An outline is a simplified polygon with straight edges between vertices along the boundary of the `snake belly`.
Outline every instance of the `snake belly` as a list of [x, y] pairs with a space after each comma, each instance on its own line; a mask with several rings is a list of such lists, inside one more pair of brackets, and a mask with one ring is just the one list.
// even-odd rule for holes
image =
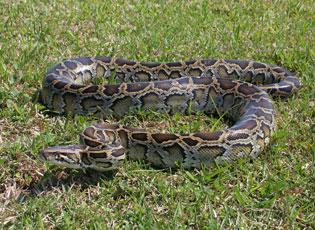
[[[116, 169], [127, 155], [130, 159], [144, 160], [155, 166], [163, 168], [172, 168], [181, 167], [189, 169], [227, 161], [232, 161], [241, 157], [255, 157], [268, 145], [271, 136], [275, 129], [275, 110], [271, 99], [267, 93], [273, 96], [286, 97], [298, 91], [301, 85], [295, 74], [281, 67], [253, 61], [225, 60], [218, 59], [194, 60], [182, 62], [158, 63], [140, 62], [108, 57], [81, 58], [67, 60], [55, 66], [48, 71], [43, 81], [40, 98], [40, 102], [49, 109], [64, 114], [69, 113], [87, 115], [98, 113], [120, 117], [135, 112], [140, 109], [172, 114], [202, 111], [207, 114], [223, 115], [234, 123], [231, 127], [211, 133], [201, 132], [189, 134], [179, 134], [150, 132], [144, 129], [100, 122], [85, 129], [80, 136], [81, 143], [77, 145], [48, 147], [40, 152], [41, 158], [53, 164], [74, 168], [89, 168], [101, 171]], [[113, 79], [116, 84], [95, 84], [99, 80]]]

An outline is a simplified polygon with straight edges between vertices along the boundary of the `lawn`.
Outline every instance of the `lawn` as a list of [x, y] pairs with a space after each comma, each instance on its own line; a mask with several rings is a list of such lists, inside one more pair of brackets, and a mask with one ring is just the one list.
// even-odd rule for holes
[[[124, 228], [219, 229], [271, 228], [276, 229], [310, 229], [315, 227], [315, 183], [314, 170], [315, 148], [315, 70], [314, 66], [315, 54], [315, 6], [313, 0], [253, 1], [248, 0], [234, 1], [223, 0], [207, 1], [104, 1], [99, 0], [87, 1], [8, 1], [0, 1], [0, 203], [0, 228], [51, 228], [66, 229], [95, 228]], [[100, 56], [104, 55], [144, 61], [174, 61], [198, 58], [249, 59], [283, 66], [296, 73], [304, 86], [298, 94], [286, 100], [275, 99], [278, 129], [272, 138], [270, 146], [256, 160], [241, 160], [232, 164], [191, 171], [182, 170], [172, 171], [155, 169], [143, 162], [127, 162], [116, 172], [103, 174], [58, 168], [39, 161], [38, 152], [44, 147], [60, 144], [78, 143], [78, 135], [83, 129], [96, 121], [97, 117], [74, 117], [48, 116], [41, 105], [34, 102], [34, 93], [41, 87], [42, 79], [48, 68], [65, 59], [78, 56]], [[108, 117], [109, 122], [124, 122], [132, 126], [147, 126], [162, 125], [165, 130], [176, 132], [191, 132], [202, 129], [209, 130], [218, 123], [216, 118], [209, 118], [202, 114], [193, 117], [169, 116], [141, 113], [135, 117], [126, 117], [121, 121]]]

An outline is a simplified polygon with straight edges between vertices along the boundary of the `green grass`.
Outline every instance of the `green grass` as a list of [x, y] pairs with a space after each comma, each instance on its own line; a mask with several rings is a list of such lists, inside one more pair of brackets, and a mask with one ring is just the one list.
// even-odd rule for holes
[[[253, 1], [173, 1], [109, 2], [100, 0], [88, 1], [25, 1], [0, 1], [0, 212], [0, 226], [7, 228], [57, 228], [62, 229], [97, 228], [165, 228], [218, 229], [235, 228], [310, 229], [315, 227], [314, 181], [315, 135], [315, 93], [314, 58], [315, 54], [314, 23], [315, 6], [313, 0]], [[57, 168], [46, 165], [39, 161], [38, 151], [46, 146], [78, 142], [77, 134], [97, 119], [89, 117], [49, 117], [40, 112], [41, 106], [32, 102], [32, 96], [39, 87], [47, 69], [60, 61], [71, 57], [96, 55], [115, 56], [145, 61], [171, 61], [215, 57], [229, 59], [250, 59], [281, 65], [297, 73], [303, 84], [299, 94], [285, 101], [276, 100], [278, 130], [273, 137], [269, 148], [254, 161], [242, 160], [234, 164], [197, 171], [180, 170], [173, 172], [154, 169], [144, 163], [127, 162], [116, 173], [101, 175]], [[153, 124], [160, 124], [164, 119], [168, 119], [166, 130], [178, 132], [191, 131], [213, 124], [202, 115], [193, 118], [169, 117], [141, 114], [135, 118], [125, 118], [124, 123], [146, 126], [153, 119]]]

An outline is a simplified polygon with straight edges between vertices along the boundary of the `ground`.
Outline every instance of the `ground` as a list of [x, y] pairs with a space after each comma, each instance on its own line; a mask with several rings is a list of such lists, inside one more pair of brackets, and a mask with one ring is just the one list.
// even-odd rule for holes
[[[2, 228], [96, 228], [162, 228], [197, 229], [205, 227], [209, 229], [234, 228], [310, 229], [315, 227], [314, 220], [315, 201], [314, 191], [315, 125], [314, 16], [315, 9], [313, 1], [304, 0], [262, 1], [139, 1], [64, 1], [0, 1], [0, 222]], [[47, 69], [58, 62], [71, 57], [97, 55], [115, 56], [144, 61], [167, 61], [188, 60], [192, 58], [250, 59], [283, 66], [296, 73], [304, 86], [298, 94], [286, 100], [275, 99], [278, 130], [272, 138], [270, 146], [256, 160], [241, 160], [233, 164], [192, 171], [179, 170], [175, 171], [157, 170], [142, 162], [126, 162], [116, 173], [102, 174], [57, 168], [39, 161], [38, 152], [43, 148], [50, 145], [77, 143], [79, 132], [98, 119], [91, 117], [76, 117], [48, 116], [41, 105], [35, 103], [34, 94], [41, 86], [41, 81]], [[202, 129], [209, 130], [218, 124], [217, 120], [201, 114], [193, 117], [166, 117], [153, 114], [140, 114], [136, 117], [127, 117], [121, 121], [133, 126], [156, 126], [172, 132], [191, 132]], [[105, 118], [110, 122], [118, 122], [112, 118]], [[165, 126], [164, 119], [169, 121]]]

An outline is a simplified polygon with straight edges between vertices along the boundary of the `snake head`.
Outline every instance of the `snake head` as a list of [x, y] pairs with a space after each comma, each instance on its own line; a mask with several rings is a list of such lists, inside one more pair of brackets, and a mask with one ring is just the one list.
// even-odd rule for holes
[[81, 145], [57, 146], [47, 148], [41, 151], [40, 155], [42, 159], [56, 165], [72, 168], [85, 169], [91, 169], [99, 171], [107, 171], [115, 169], [119, 166], [120, 162], [125, 158], [125, 152], [119, 136], [115, 129], [116, 125], [107, 125], [102, 122], [86, 128], [80, 136]]
[[80, 168], [81, 156], [85, 149], [85, 145], [69, 145], [67, 146], [57, 146], [49, 147], [40, 151], [40, 156], [41, 160], [46, 161], [47, 161], [52, 164], [60, 166], [75, 168]]
[[84, 145], [71, 145], [67, 146], [59, 146], [49, 147], [45, 149], [40, 152], [40, 158], [52, 164], [64, 167], [80, 169], [92, 169], [98, 171], [107, 171], [116, 169], [119, 165], [121, 161], [125, 158], [124, 148], [120, 145], [108, 145], [104, 146], [92, 147]]

